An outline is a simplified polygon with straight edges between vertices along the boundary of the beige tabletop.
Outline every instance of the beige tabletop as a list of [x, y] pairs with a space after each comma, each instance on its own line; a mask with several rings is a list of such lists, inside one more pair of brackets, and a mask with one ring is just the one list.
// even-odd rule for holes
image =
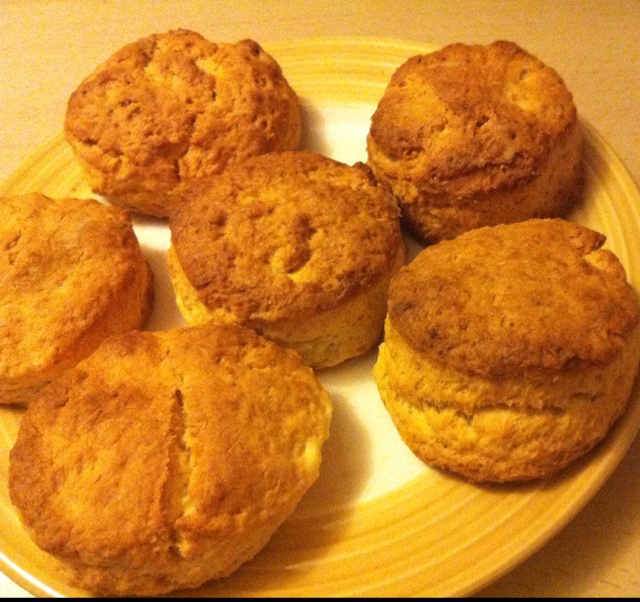
[[[213, 41], [235, 41], [248, 36], [266, 45], [282, 40], [315, 36], [372, 36], [420, 41], [440, 46], [451, 42], [488, 43], [497, 39], [512, 39], [556, 69], [572, 91], [580, 114], [601, 133], [621, 159], [637, 183], [640, 179], [640, 2], [636, 0], [551, 0], [517, 1], [479, 0], [475, 2], [422, 0], [359, 0], [355, 2], [311, 0], [171, 0], [116, 2], [105, 0], [0, 0], [0, 183], [22, 164], [29, 152], [60, 131], [68, 97], [80, 80], [121, 45], [150, 34], [180, 27], [196, 30]], [[493, 597], [552, 596], [640, 596], [640, 438], [636, 438], [625, 458], [596, 495], [565, 528], [531, 556], [478, 594]], [[0, 597], [30, 595], [0, 574]]]

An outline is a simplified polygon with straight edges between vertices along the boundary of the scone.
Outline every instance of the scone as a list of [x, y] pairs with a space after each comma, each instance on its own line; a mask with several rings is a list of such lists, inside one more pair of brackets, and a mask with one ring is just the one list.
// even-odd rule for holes
[[145, 214], [166, 217], [180, 198], [179, 191], [187, 182], [219, 173], [229, 164], [246, 157], [269, 152], [298, 148], [301, 132], [300, 109], [297, 95], [287, 82], [278, 63], [253, 40], [244, 40], [234, 43], [212, 43], [196, 32], [181, 29], [147, 37], [123, 47], [85, 79], [71, 95], [66, 112], [65, 133], [93, 191], [104, 196], [114, 203]]
[[298, 350], [307, 364], [318, 370], [364, 354], [378, 344], [382, 334], [389, 280], [404, 263], [405, 249], [400, 230], [397, 204], [386, 188], [378, 184], [364, 164], [350, 166], [308, 151], [292, 151], [255, 157], [229, 167], [208, 186], [193, 193], [188, 203], [170, 218], [171, 241], [169, 268], [179, 308], [187, 324], [197, 324], [212, 320], [243, 325], [284, 346]]
[[112, 337], [103, 343], [93, 355], [46, 388], [25, 413], [10, 458], [9, 483], [11, 498], [38, 546], [59, 558], [73, 585], [105, 595], [153, 595], [177, 589], [195, 587], [211, 579], [225, 577], [260, 551], [318, 476], [322, 446], [328, 435], [333, 402], [297, 353], [283, 349], [246, 329], [231, 325], [206, 325], [154, 333], [138, 331]]
[[401, 205], [403, 225], [426, 243], [453, 238], [470, 229], [537, 218], [565, 216], [580, 195], [582, 184], [582, 133], [572, 95], [557, 72], [512, 42], [499, 41], [485, 46], [456, 43], [429, 54], [411, 57], [394, 73], [373, 115], [367, 141], [368, 161], [378, 178], [390, 184]]
[[43, 386], [90, 354], [105, 337], [142, 326], [150, 313], [153, 297], [153, 276], [133, 230], [128, 211], [117, 207], [109, 207], [91, 199], [52, 199], [38, 193], [0, 198], [0, 357], [0, 403], [27, 405]]
[[454, 471], [474, 482], [520, 481], [551, 476], [597, 445], [627, 406], [640, 360], [639, 303], [615, 254], [602, 248], [604, 235], [561, 219], [531, 220], [520, 223], [481, 228], [426, 248], [391, 282], [385, 339], [373, 372], [380, 394], [402, 438], [416, 455], [430, 465]]

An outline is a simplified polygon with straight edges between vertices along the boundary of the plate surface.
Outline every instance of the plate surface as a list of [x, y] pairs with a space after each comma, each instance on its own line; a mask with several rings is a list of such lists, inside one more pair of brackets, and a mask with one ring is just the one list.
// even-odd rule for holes
[[[421, 464], [402, 443], [381, 402], [371, 375], [374, 353], [321, 373], [320, 378], [335, 400], [335, 413], [319, 479], [262, 552], [230, 577], [182, 594], [186, 596], [459, 596], [474, 593], [522, 561], [557, 533], [596, 493], [624, 455], [640, 427], [640, 388], [634, 389], [628, 412], [596, 449], [554, 479], [523, 485], [475, 486]], [[416, 42], [366, 38], [314, 38], [266, 45], [301, 98], [305, 125], [303, 147], [349, 163], [366, 160], [365, 140], [372, 114], [394, 70], [408, 57], [435, 49]], [[570, 218], [607, 234], [607, 246], [619, 256], [635, 288], [640, 285], [640, 269], [630, 258], [639, 257], [640, 191], [608, 144], [586, 122], [586, 188], [583, 201]], [[79, 596], [87, 593], [67, 586], [54, 561], [31, 542], [9, 499], [7, 487], [8, 457], [19, 427], [22, 409], [0, 407], [0, 569], [24, 588], [38, 596]], [[5, 196], [39, 190], [51, 196], [91, 196], [70, 151], [61, 134], [36, 150], [0, 189]], [[148, 328], [161, 331], [182, 324], [165, 265], [169, 236], [165, 221], [135, 217], [133, 225], [156, 276], [156, 303]]]

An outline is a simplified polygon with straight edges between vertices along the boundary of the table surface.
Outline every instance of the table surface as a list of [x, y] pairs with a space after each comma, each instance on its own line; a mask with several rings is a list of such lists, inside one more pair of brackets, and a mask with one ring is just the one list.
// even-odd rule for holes
[[[179, 27], [196, 30], [214, 41], [233, 41], [248, 37], [263, 43], [313, 36], [371, 36], [415, 40], [440, 46], [451, 42], [488, 43], [498, 39], [511, 39], [556, 69], [572, 91], [579, 113], [605, 137], [638, 183], [640, 179], [640, 2], [636, 0], [538, 0], [530, 1], [478, 0], [472, 4], [456, 0], [361, 0], [354, 2], [291, 0], [220, 0], [214, 3], [201, 0], [148, 0], [144, 3], [101, 0], [1, 0], [0, 11], [0, 183], [21, 165], [28, 153], [60, 131], [68, 96], [86, 74], [123, 44], [147, 35]], [[488, 597], [640, 596], [640, 438], [636, 438], [624, 460], [598, 493], [563, 530], [527, 560], [477, 594]], [[0, 597], [14, 597], [31, 595], [0, 574]]]

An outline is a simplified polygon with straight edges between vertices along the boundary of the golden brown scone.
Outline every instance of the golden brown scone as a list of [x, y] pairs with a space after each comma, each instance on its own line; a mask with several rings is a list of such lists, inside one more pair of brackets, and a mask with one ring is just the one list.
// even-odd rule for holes
[[377, 345], [382, 334], [389, 280], [404, 262], [404, 248], [395, 200], [385, 187], [378, 184], [364, 164], [349, 166], [314, 153], [295, 151], [259, 156], [231, 166], [206, 188], [198, 191], [169, 221], [172, 245], [169, 251], [169, 269], [180, 309], [188, 325], [213, 320], [249, 327], [277, 343], [298, 350], [307, 364], [317, 369], [334, 365], [352, 357], [362, 355]]
[[390, 287], [385, 339], [373, 372], [380, 394], [403, 439], [418, 457], [429, 464], [454, 471], [473, 481], [516, 481], [547, 477], [568, 465], [596, 445], [626, 408], [640, 359], [639, 303], [620, 263], [612, 252], [601, 248], [605, 239], [600, 233], [560, 219], [532, 220], [521, 223], [481, 228], [426, 248], [394, 278]]
[[485, 46], [456, 43], [429, 54], [411, 57], [395, 72], [373, 116], [367, 140], [368, 161], [378, 178], [389, 183], [400, 202], [403, 225], [427, 243], [453, 238], [472, 228], [522, 221], [534, 217], [559, 217], [564, 216], [580, 195], [582, 180], [582, 133], [572, 95], [556, 72], [512, 42], [499, 41]]
[[286, 80], [278, 63], [253, 40], [244, 40], [231, 44], [210, 42], [197, 33], [181, 29], [143, 38], [122, 48], [83, 81], [69, 99], [65, 122], [65, 135], [85, 173], [92, 190], [113, 202], [139, 212], [164, 217], [180, 199], [180, 189], [192, 180], [218, 174], [229, 164], [246, 157], [269, 152], [297, 148], [301, 133], [300, 110], [297, 96]]
[[104, 205], [92, 199], [52, 199], [38, 193], [0, 198], [0, 357], [0, 403], [25, 405], [47, 383], [91, 353], [106, 336], [142, 326], [150, 312], [153, 298], [153, 276], [133, 230], [128, 210]]
[[11, 498], [38, 546], [60, 559], [74, 585], [103, 594], [153, 595], [177, 589], [197, 587], [205, 581], [226, 576], [259, 551], [318, 477], [322, 445], [328, 436], [332, 407], [331, 398], [295, 352], [282, 348], [239, 326], [208, 325], [161, 332], [132, 332], [107, 339], [92, 356], [46, 388], [26, 412], [10, 457], [9, 485]]

